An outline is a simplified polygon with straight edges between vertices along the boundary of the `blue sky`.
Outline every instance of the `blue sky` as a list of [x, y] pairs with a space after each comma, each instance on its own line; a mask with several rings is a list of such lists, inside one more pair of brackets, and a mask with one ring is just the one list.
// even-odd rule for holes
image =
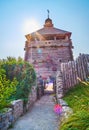
[[43, 27], [45, 20], [47, 17], [47, 9], [51, 10], [50, 11], [50, 17], [52, 20], [55, 27], [61, 29], [72, 32], [72, 36], [71, 37], [73, 44], [74, 48], [73, 50], [73, 54], [75, 58], [80, 54], [78, 53], [85, 53], [89, 54], [89, 0], [0, 0], [0, 59], [6, 58], [8, 56], [16, 57], [21, 56], [23, 59], [24, 57], [24, 50], [25, 40], [25, 35]]

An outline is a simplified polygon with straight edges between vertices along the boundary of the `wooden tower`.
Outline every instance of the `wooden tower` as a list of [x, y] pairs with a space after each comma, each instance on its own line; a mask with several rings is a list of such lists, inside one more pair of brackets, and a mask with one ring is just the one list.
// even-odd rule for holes
[[32, 33], [25, 35], [26, 39], [25, 46], [24, 51], [25, 49], [25, 61], [27, 61], [33, 65], [36, 71], [37, 75], [40, 75], [45, 78], [46, 77], [51, 76], [55, 76], [56, 72], [56, 71], [60, 69], [60, 64], [61, 62], [65, 62], [72, 61], [73, 60], [72, 47], [73, 49], [71, 38], [71, 32], [65, 31], [54, 27], [54, 26], [51, 19], [49, 17], [49, 11], [48, 13], [48, 17], [45, 21], [44, 27], [39, 30], [36, 31]]

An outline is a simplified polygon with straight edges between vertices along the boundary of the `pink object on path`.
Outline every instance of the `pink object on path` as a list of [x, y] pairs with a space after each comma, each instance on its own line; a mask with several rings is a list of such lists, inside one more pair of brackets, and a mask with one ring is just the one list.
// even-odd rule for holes
[[56, 104], [54, 107], [54, 112], [58, 114], [61, 114], [62, 112], [62, 106], [60, 104]]

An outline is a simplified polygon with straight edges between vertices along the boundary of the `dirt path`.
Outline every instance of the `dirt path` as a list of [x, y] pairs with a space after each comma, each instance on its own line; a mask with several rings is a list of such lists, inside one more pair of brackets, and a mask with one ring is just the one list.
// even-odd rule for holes
[[33, 110], [31, 110], [22, 117], [18, 119], [14, 125], [14, 128], [10, 129], [11, 130], [58, 130], [59, 118], [59, 116], [54, 113], [53, 109], [54, 105], [53, 98], [51, 95], [46, 95], [44, 96], [39, 100], [35, 103], [32, 109]]

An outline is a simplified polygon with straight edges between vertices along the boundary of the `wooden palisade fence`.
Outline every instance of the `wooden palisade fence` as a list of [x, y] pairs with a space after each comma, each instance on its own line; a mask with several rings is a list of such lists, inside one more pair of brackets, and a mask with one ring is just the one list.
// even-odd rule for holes
[[[80, 80], [86, 80], [88, 78], [89, 74], [89, 54], [80, 54], [76, 60], [67, 62], [68, 63], [61, 63], [61, 67], [60, 71], [57, 72], [56, 82], [57, 86], [57, 94], [58, 92], [60, 96], [61, 94], [61, 98], [67, 90], [73, 87], [74, 87], [74, 85], [78, 84]], [[62, 83], [58, 82], [60, 81], [59, 79], [60, 76], [62, 79], [61, 81], [63, 81]], [[62, 88], [63, 88], [63, 90], [61, 89]], [[59, 95], [58, 97], [60, 97]], [[61, 86], [61, 88], [60, 87]]]

